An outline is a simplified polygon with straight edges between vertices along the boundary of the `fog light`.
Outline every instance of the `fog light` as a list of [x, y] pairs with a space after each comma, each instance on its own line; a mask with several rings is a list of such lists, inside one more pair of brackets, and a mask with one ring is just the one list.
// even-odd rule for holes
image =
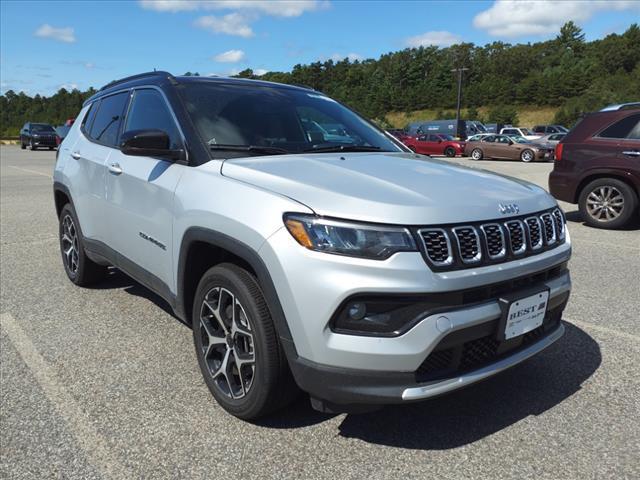
[[366, 307], [365, 303], [354, 303], [349, 306], [348, 311], [349, 318], [353, 320], [361, 320], [365, 317], [366, 313]]

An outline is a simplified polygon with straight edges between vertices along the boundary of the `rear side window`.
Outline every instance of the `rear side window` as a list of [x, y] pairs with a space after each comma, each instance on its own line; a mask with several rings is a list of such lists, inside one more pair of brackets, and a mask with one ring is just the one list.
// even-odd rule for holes
[[179, 132], [170, 112], [161, 94], [155, 90], [151, 89], [143, 89], [141, 90], [136, 90], [127, 117], [124, 131], [143, 130], [161, 130], [168, 134], [170, 141], [170, 149], [178, 149], [182, 148]]
[[88, 131], [89, 136], [96, 141], [111, 146], [117, 146], [118, 134], [122, 117], [129, 93], [127, 91], [117, 94], [102, 98], [93, 123]]
[[507, 134], [519, 134], [519, 132], [517, 130], [513, 129], [506, 129], [502, 131], [504, 132], [502, 133]]
[[634, 114], [620, 120], [611, 125], [602, 131], [598, 136], [602, 138], [627, 139], [640, 139], [640, 129], [638, 125], [640, 121], [640, 114]]

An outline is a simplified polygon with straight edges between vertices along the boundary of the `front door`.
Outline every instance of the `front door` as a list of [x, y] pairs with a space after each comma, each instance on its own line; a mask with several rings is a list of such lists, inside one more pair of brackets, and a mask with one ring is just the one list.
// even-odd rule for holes
[[[174, 191], [186, 166], [160, 158], [124, 155], [120, 150], [115, 150], [107, 163], [106, 195], [109, 212], [107, 220], [114, 235], [112, 245], [121, 256], [120, 261], [122, 268], [146, 283], [160, 293], [164, 293], [173, 283], [172, 235], [174, 210]], [[161, 130], [169, 134], [172, 149], [184, 148], [179, 131], [163, 95], [157, 89], [148, 88], [134, 90], [129, 111], [126, 117], [123, 132], [138, 130]]]

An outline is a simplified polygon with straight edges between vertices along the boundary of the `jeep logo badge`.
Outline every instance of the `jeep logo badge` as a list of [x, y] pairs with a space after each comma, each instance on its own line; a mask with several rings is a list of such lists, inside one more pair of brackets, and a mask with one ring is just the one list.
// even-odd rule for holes
[[513, 203], [509, 204], [498, 204], [498, 207], [501, 214], [515, 214], [519, 213], [519, 207], [516, 203]]

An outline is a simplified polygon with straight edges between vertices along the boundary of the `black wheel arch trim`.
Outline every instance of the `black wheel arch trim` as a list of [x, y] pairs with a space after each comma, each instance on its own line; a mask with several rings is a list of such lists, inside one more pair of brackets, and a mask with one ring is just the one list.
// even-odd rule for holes
[[248, 263], [254, 271], [265, 298], [286, 356], [290, 363], [298, 357], [289, 327], [276, 289], [268, 269], [264, 262], [256, 250], [242, 242], [221, 232], [201, 227], [191, 227], [184, 233], [180, 247], [178, 266], [176, 303], [175, 308], [176, 314], [190, 324], [190, 319], [186, 318], [185, 291], [185, 284], [186, 264], [189, 250], [195, 242], [202, 242], [228, 251]]

